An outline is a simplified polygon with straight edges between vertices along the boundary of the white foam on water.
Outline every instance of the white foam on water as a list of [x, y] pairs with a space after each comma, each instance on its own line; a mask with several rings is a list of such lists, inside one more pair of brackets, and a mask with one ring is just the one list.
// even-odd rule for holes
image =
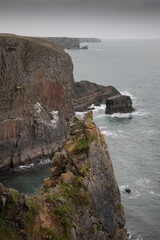
[[156, 193], [155, 192], [151, 190], [152, 191], [148, 191], [149, 194], [160, 197], [160, 194]]
[[[119, 188], [121, 192], [122, 193], [124, 194], [122, 195], [130, 199], [136, 199], [140, 197], [141, 195], [141, 193], [136, 189], [132, 188], [128, 185], [121, 185]], [[126, 188], [131, 189], [131, 192], [130, 193], [126, 193], [125, 189], [128, 189]]]
[[136, 99], [136, 97], [131, 93], [127, 91], [120, 91], [121, 94], [124, 95], [130, 96], [132, 100]]
[[35, 165], [32, 163], [28, 165], [23, 165], [19, 166], [17, 170], [27, 170], [33, 168]]
[[28, 165], [23, 165], [19, 166], [16, 170], [15, 168], [15, 171], [23, 170], [21, 171], [26, 170], [32, 169], [39, 166], [44, 165], [51, 163], [51, 161], [48, 157], [47, 159], [43, 159], [36, 163], [32, 163]]
[[90, 48], [87, 50], [96, 51], [103, 51], [103, 49], [99, 48]]
[[132, 113], [116, 113], [109, 115], [107, 114], [105, 115], [111, 118], [132, 118]]
[[96, 108], [92, 111], [94, 112], [98, 110], [105, 110], [106, 106], [105, 104], [100, 104], [102, 105], [98, 106], [93, 105], [93, 107]]
[[119, 187], [120, 191], [124, 192], [126, 188], [130, 188], [129, 185], [122, 185]]
[[106, 136], [110, 136], [114, 138], [120, 137], [119, 136], [117, 133], [108, 131], [109, 130], [101, 130], [102, 133]]
[[43, 159], [38, 162], [38, 165], [45, 165], [51, 163], [51, 159], [47, 158], [48, 159]]
[[136, 181], [136, 185], [143, 188], [147, 188], [151, 187], [151, 180], [147, 178], [141, 178]]

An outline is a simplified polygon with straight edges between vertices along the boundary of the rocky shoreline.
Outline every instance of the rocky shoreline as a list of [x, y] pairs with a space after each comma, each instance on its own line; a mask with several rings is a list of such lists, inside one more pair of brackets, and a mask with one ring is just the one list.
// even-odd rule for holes
[[122, 95], [121, 94], [115, 87], [111, 86], [104, 86], [94, 83], [84, 80], [86, 81], [74, 82], [74, 87], [73, 96], [75, 111], [84, 112], [82, 111], [87, 111], [89, 110], [91, 105], [93, 104], [97, 106], [101, 104], [105, 104], [106, 106], [106, 111], [105, 109], [106, 114], [111, 114], [119, 112], [120, 113], [129, 113], [135, 111], [135, 110], [132, 106], [132, 100], [130, 96]]
[[62, 239], [71, 240], [89, 239], [98, 240], [128, 240], [128, 234], [124, 227], [125, 223], [124, 208], [121, 203], [120, 194], [114, 174], [112, 164], [104, 137], [93, 122], [92, 117], [92, 112], [89, 112], [84, 119], [73, 118], [70, 124], [70, 128], [68, 138], [60, 151], [55, 152], [51, 170], [51, 176], [44, 181], [39, 194], [31, 197], [20, 194], [15, 190], [11, 189], [7, 189], [0, 185], [0, 220], [2, 224], [0, 227], [1, 236], [5, 239], [15, 240], [22, 239], [46, 239], [58, 240]]

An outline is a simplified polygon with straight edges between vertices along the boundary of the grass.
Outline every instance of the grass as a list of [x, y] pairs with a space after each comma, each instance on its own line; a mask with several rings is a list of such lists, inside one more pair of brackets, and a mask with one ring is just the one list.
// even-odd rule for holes
[[80, 139], [80, 141], [79, 139], [75, 145], [75, 151], [76, 155], [80, 155], [84, 153], [88, 154], [89, 148], [89, 140], [87, 139]]
[[8, 223], [7, 222], [4, 218], [0, 217], [0, 239], [5, 240], [20, 240], [24, 239], [22, 237], [15, 227], [14, 227]]

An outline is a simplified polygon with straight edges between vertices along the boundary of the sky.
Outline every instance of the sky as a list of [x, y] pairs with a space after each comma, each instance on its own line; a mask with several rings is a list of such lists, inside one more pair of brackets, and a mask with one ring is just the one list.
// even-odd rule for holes
[[57, 36], [64, 37], [62, 36], [71, 37], [95, 37], [107, 39], [115, 39], [136, 38], [140, 39], [149, 38], [160, 38], [160, 0], [0, 0], [0, 33], [12, 33], [20, 35], [37, 36]]

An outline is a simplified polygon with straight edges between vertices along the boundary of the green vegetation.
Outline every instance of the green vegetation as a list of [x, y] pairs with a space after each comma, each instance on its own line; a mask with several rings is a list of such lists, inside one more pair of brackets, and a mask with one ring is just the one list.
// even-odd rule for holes
[[66, 205], [68, 204], [64, 204], [55, 208], [54, 213], [59, 223], [63, 226], [65, 230], [70, 226], [71, 226], [71, 222], [70, 213], [71, 210], [69, 206]]
[[34, 223], [35, 218], [38, 214], [41, 208], [39, 199], [37, 198], [39, 197], [31, 197], [33, 198], [29, 198], [27, 202], [28, 207], [29, 207], [28, 211], [26, 215], [26, 219], [27, 229], [29, 229], [30, 233], [33, 226], [33, 221]]
[[104, 229], [103, 224], [99, 222], [99, 223], [96, 224], [97, 230], [98, 231], [103, 231]]
[[4, 218], [0, 217], [0, 239], [7, 240], [20, 240], [24, 239], [22, 237], [15, 227], [14, 227], [8, 223], [7, 222]]
[[18, 203], [16, 202], [20, 199], [19, 198], [20, 195], [18, 191], [14, 189], [10, 189], [10, 191], [12, 195], [13, 203]]
[[90, 167], [88, 165], [84, 164], [80, 169], [80, 172], [82, 176], [85, 176], [89, 171]]
[[117, 204], [117, 210], [123, 210], [124, 208], [124, 207], [120, 202], [118, 203]]
[[75, 152], [77, 155], [81, 155], [83, 153], [87, 153], [88, 155], [89, 147], [89, 140], [87, 139], [80, 139], [80, 141], [79, 139], [75, 145]]

